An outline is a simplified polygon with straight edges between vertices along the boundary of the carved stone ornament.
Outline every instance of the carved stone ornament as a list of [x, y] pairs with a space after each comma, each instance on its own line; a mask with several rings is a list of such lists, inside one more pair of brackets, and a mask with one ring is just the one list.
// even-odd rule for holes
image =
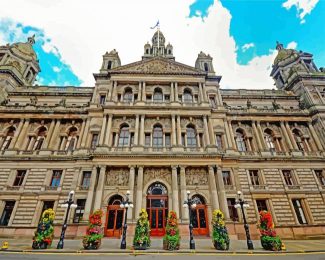
[[111, 169], [106, 172], [106, 178], [105, 185], [108, 186], [126, 186], [128, 185], [129, 177], [129, 169], [125, 168], [119, 168], [117, 169]]
[[208, 183], [208, 181], [207, 170], [203, 168], [186, 168], [186, 184], [195, 186], [196, 185], [207, 185]]
[[129, 73], [160, 74], [192, 74], [190, 75], [204, 74], [203, 72], [193, 67], [173, 61], [164, 59], [158, 57], [152, 59], [133, 63], [123, 66], [118, 67], [112, 70], [112, 73], [116, 72], [119, 73]]
[[145, 168], [144, 173], [144, 184], [146, 184], [151, 181], [158, 179], [166, 181], [167, 183], [171, 184], [171, 169], [169, 168], [156, 168], [152, 167], [150, 168]]
[[161, 124], [164, 130], [172, 128], [171, 127], [171, 120], [168, 118], [159, 118], [159, 120], [156, 119], [158, 118], [149, 118], [145, 120], [145, 130], [152, 130], [152, 129], [155, 124]]
[[117, 118], [113, 120], [113, 128], [120, 128], [120, 126], [124, 123], [128, 124], [130, 128], [134, 128], [135, 126], [135, 120], [132, 118], [124, 118], [126, 119], [121, 118]]

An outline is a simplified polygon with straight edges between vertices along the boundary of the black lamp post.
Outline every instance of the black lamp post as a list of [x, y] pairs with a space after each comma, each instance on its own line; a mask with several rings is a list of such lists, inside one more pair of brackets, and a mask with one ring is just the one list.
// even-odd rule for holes
[[247, 223], [245, 212], [245, 210], [244, 209], [249, 207], [249, 205], [242, 197], [242, 192], [240, 191], [237, 192], [238, 198], [237, 202], [236, 200], [235, 208], [241, 208], [242, 213], [243, 217], [245, 233], [246, 233], [247, 242], [247, 246], [249, 250], [253, 250], [254, 248], [253, 243], [250, 237], [249, 227]]
[[196, 203], [190, 197], [190, 191], [187, 191], [187, 199], [188, 200], [184, 201], [183, 206], [184, 208], [188, 208], [189, 214], [189, 222], [190, 240], [190, 249], [195, 249], [195, 243], [193, 235], [192, 215], [191, 209], [194, 208], [192, 209], [196, 208]]
[[57, 245], [57, 249], [63, 249], [64, 245], [64, 242], [65, 232], [67, 228], [67, 223], [70, 210], [70, 208], [76, 208], [77, 206], [74, 202], [73, 198], [74, 196], [74, 191], [70, 191], [68, 198], [69, 199], [62, 204], [61, 203], [61, 207], [66, 208], [67, 208], [67, 210], [63, 226], [62, 227], [61, 236], [60, 234], [60, 239]]
[[126, 195], [126, 199], [121, 202], [120, 206], [121, 208], [125, 208], [124, 222], [123, 229], [122, 239], [120, 247], [120, 249], [126, 249], [126, 239], [127, 223], [127, 219], [128, 207], [133, 208], [133, 203], [130, 201], [129, 200], [130, 191], [127, 191]]

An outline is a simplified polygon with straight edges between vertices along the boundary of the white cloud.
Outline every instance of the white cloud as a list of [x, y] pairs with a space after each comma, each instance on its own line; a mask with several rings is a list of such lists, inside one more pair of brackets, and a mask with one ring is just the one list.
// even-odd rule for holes
[[288, 0], [281, 5], [288, 10], [292, 7], [295, 6], [297, 10], [297, 15], [300, 19], [302, 24], [305, 23], [305, 19], [304, 18], [306, 15], [311, 13], [311, 12], [315, 7], [319, 1], [320, 0]]
[[59, 67], [55, 66], [53, 67], [53, 71], [57, 73], [61, 71], [61, 69]]
[[72, 0], [68, 1], [58, 0], [54, 1], [36, 0], [25, 1], [21, 0], [12, 0], [7, 2], [6, 8], [1, 9], [0, 17], [8, 17], [24, 24], [36, 27], [42, 27], [47, 38], [51, 39], [47, 50], [58, 50], [63, 60], [70, 65], [75, 74], [82, 79], [85, 86], [94, 86], [94, 81], [92, 73], [98, 72], [102, 61], [102, 56], [105, 52], [117, 48], [123, 65], [141, 59], [143, 52], [143, 46], [152, 36], [155, 31], [148, 28], [159, 19], [162, 31], [167, 39], [174, 47], [174, 54], [177, 61], [194, 66], [197, 55], [201, 50], [211, 55], [214, 59], [214, 67], [218, 75], [222, 75], [221, 87], [226, 88], [273, 88], [273, 81], [269, 76], [271, 67], [276, 51], [271, 51], [266, 55], [254, 58], [246, 65], [237, 64], [236, 43], [230, 33], [231, 13], [223, 7], [221, 2], [217, 1], [210, 7], [208, 15], [203, 21], [201, 17], [188, 18], [189, 8], [194, 0], [165, 0], [163, 5], [157, 5], [156, 1], [146, 0], [130, 1], [126, 0], [114, 1], [100, 0], [86, 1]]
[[296, 49], [297, 47], [297, 42], [293, 41], [289, 43], [288, 43], [286, 48], [289, 49]]
[[255, 44], [253, 43], [247, 43], [242, 46], [242, 51], [245, 52], [249, 49], [255, 47]]

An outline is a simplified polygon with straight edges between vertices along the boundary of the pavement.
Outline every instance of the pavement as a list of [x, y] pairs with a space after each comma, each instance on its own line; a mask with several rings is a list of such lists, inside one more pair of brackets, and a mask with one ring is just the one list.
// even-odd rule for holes
[[[163, 250], [162, 238], [151, 238], [151, 247], [144, 251], [133, 250], [131, 239], [127, 239], [127, 247], [124, 251], [120, 249], [120, 239], [115, 239], [103, 238], [101, 246], [98, 250], [85, 250], [83, 249], [81, 240], [74, 240], [68, 239], [64, 240], [64, 249], [56, 249], [56, 246], [59, 240], [54, 240], [50, 248], [43, 250], [33, 250], [31, 246], [32, 244], [32, 239], [5, 239], [0, 238], [0, 247], [5, 240], [9, 243], [9, 248], [5, 251], [9, 252], [26, 253], [68, 253], [89, 254], [93, 253], [130, 254], [168, 254], [170, 251]], [[259, 240], [253, 240], [254, 250], [247, 250], [246, 240], [230, 240], [230, 247], [229, 251], [220, 251], [215, 249], [212, 244], [211, 239], [203, 238], [195, 238], [196, 250], [189, 250], [189, 239], [181, 239], [180, 251], [179, 249], [176, 254], [225, 254], [267, 254], [271, 253], [262, 248]], [[325, 253], [325, 240], [283, 240], [287, 251], [275, 252], [270, 252], [274, 254], [288, 253], [315, 253], [313, 252]]]

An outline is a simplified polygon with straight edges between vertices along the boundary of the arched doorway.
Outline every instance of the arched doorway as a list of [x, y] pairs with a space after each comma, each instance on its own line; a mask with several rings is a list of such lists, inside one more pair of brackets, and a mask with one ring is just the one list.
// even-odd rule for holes
[[107, 208], [106, 220], [105, 231], [105, 236], [110, 237], [120, 238], [122, 231], [123, 218], [124, 214], [124, 209], [120, 208], [121, 200], [122, 202], [122, 197], [119, 195], [114, 195], [109, 201]]
[[200, 195], [196, 194], [192, 198], [196, 204], [196, 207], [192, 210], [192, 214], [193, 234], [195, 235], [199, 235], [203, 236], [205, 235], [209, 235], [208, 223], [207, 219], [207, 206], [206, 206], [204, 198]]
[[167, 189], [162, 183], [156, 182], [151, 185], [148, 189], [147, 194], [147, 211], [149, 219], [151, 232], [151, 236], [164, 236], [165, 232], [166, 219], [168, 215], [168, 200]]

